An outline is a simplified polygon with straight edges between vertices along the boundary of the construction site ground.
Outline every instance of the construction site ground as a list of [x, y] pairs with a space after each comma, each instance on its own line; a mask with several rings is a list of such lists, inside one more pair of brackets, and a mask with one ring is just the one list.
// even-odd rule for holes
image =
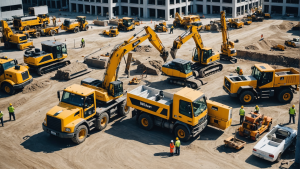
[[[239, 110], [241, 105], [238, 99], [232, 98], [222, 90], [224, 76], [234, 73], [234, 69], [239, 65], [246, 75], [251, 73], [251, 66], [259, 62], [240, 59], [235, 65], [221, 60], [224, 65], [223, 71], [203, 79], [207, 84], [200, 89], [210, 99], [233, 107], [233, 115], [232, 126], [223, 131], [208, 126], [198, 137], [182, 143], [180, 156], [169, 157], [169, 142], [176, 138], [167, 130], [156, 127], [151, 131], [146, 131], [138, 127], [136, 120], [131, 118], [131, 113], [124, 117], [117, 117], [112, 119], [105, 130], [100, 132], [95, 130], [91, 132], [85, 142], [76, 146], [71, 140], [54, 137], [42, 131], [42, 124], [48, 110], [58, 104], [57, 91], [73, 84], [80, 84], [81, 80], [87, 77], [102, 79], [105, 69], [97, 69], [86, 75], [67, 81], [60, 81], [53, 78], [55, 71], [41, 77], [34, 73], [31, 73], [34, 78], [32, 85], [12, 96], [0, 92], [0, 108], [4, 113], [4, 127], [0, 127], [0, 168], [100, 168], [150, 168], [229, 168], [227, 169], [279, 168], [282, 161], [292, 161], [294, 157], [294, 152], [287, 152], [283, 154], [281, 163], [272, 163], [251, 155], [255, 143], [249, 139], [238, 136], [237, 137], [247, 142], [244, 148], [238, 151], [224, 146], [224, 140], [234, 134], [239, 125]], [[295, 20], [281, 20], [281, 18], [274, 18], [260, 22], [255, 22], [241, 29], [230, 30], [229, 35], [231, 42], [239, 38], [239, 43], [235, 44], [236, 49], [300, 58], [299, 48], [288, 48], [284, 51], [271, 51], [271, 45], [278, 43], [283, 44], [285, 40], [299, 37], [299, 32], [289, 30], [290, 21], [296, 24]], [[110, 52], [113, 47], [127, 39], [147, 25], [153, 27], [160, 20], [145, 21], [132, 32], [120, 32], [119, 37], [107, 37], [99, 34], [108, 27], [94, 26], [91, 21], [97, 17], [88, 16], [91, 30], [76, 33], [62, 32], [52, 37], [42, 37], [38, 39], [32, 38], [35, 47], [40, 48], [41, 41], [54, 39], [67, 43], [70, 62], [83, 61], [83, 57], [109, 44], [111, 45], [93, 55], [97, 56]], [[297, 124], [287, 124], [289, 119], [288, 110], [292, 104], [299, 105], [299, 94], [297, 94], [290, 104], [280, 104], [275, 98], [258, 100], [249, 105], [245, 105], [245, 109], [248, 114], [256, 105], [260, 106], [261, 113], [273, 118], [273, 126], [282, 123], [296, 130]], [[174, 93], [182, 88], [166, 82], [167, 77], [162, 75], [148, 75], [140, 84]], [[221, 32], [200, 32], [205, 46], [212, 47], [217, 53], [220, 49], [222, 39]], [[124, 89], [129, 90], [135, 89], [136, 85], [127, 85], [134, 76], [140, 78], [141, 72], [136, 71], [137, 65], [132, 64], [130, 70], [131, 78], [124, 74], [125, 64], [123, 58], [120, 66], [119, 77], [124, 83]], [[163, 60], [159, 57], [159, 53], [154, 47], [149, 51], [133, 52], [133, 57], [143, 62], [153, 60]], [[186, 30], [176, 27], [174, 34], [164, 33], [157, 33], [166, 48], [169, 51], [175, 38]], [[190, 60], [195, 45], [192, 38], [177, 51], [177, 58]], [[22, 64], [24, 51], [5, 50], [2, 43], [0, 49], [2, 51], [1, 56], [6, 56], [17, 59]], [[15, 107], [16, 121], [9, 121], [9, 115], [7, 109], [10, 102]], [[75, 18], [75, 14], [65, 13], [59, 18], [63, 23], [64, 17]], [[83, 37], [86, 42], [85, 48], [80, 48], [80, 41]], [[203, 24], [207, 24], [212, 19], [202, 19]], [[149, 41], [145, 41], [141, 45], [151, 45]], [[169, 28], [172, 24], [172, 20], [167, 22]], [[264, 40], [260, 40], [263, 33]], [[172, 59], [169, 55], [168, 62]]]

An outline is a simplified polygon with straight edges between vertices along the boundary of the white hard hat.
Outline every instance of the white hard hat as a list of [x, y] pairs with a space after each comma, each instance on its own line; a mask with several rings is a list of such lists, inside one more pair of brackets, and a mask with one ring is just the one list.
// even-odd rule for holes
[[170, 141], [173, 143], [173, 140]]
[[239, 66], [236, 67], [239, 68]]

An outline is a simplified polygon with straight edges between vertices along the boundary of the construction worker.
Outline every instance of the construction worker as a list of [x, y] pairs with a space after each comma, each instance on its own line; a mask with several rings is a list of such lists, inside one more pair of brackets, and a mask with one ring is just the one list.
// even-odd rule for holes
[[241, 125], [244, 121], [245, 112], [244, 108], [243, 110], [244, 106], [241, 106], [241, 108], [239, 112], [240, 118], [240, 123]]
[[240, 68], [239, 75], [243, 75], [243, 70], [241, 69]]
[[259, 109], [258, 105], [256, 105], [255, 110], [255, 112], [259, 114]]
[[173, 28], [174, 30], [173, 24], [170, 30], [170, 35], [172, 33], [173, 35]]
[[239, 74], [240, 71], [240, 67], [238, 65], [235, 71]]
[[171, 140], [170, 147], [170, 155], [173, 156], [174, 154], [174, 150], [175, 146], [174, 145], [173, 140]]
[[295, 120], [296, 112], [295, 105], [293, 105], [289, 110], [289, 116], [290, 114], [289, 123], [291, 123], [291, 118], [293, 120], [293, 124], [295, 124]]
[[178, 137], [176, 137], [175, 148], [176, 146], [176, 153], [179, 157], [180, 153], [180, 141]]
[[85, 47], [85, 41], [82, 37], [81, 44], [81, 48], [84, 47]]
[[4, 126], [3, 121], [3, 115], [4, 115], [2, 111], [0, 111], [0, 119], [2, 124], [2, 128]]
[[56, 26], [56, 17], [54, 16], [52, 16], [53, 26]]
[[11, 118], [12, 116], [15, 121], [15, 115], [14, 110], [15, 110], [11, 103], [10, 102], [10, 106], [8, 108], [10, 119], [11, 122]]

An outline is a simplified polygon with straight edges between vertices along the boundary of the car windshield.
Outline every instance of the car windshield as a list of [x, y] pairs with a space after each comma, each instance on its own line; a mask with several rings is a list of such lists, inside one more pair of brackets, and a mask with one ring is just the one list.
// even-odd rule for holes
[[193, 105], [194, 118], [195, 117], [196, 117], [203, 113], [207, 108], [206, 103], [206, 101], [204, 97], [198, 99], [192, 103]]
[[81, 107], [83, 107], [84, 103], [84, 97], [79, 95], [76, 95], [76, 94], [64, 91], [61, 102], [62, 102], [73, 105]]
[[252, 71], [252, 75], [255, 79], [260, 80], [262, 74], [255, 66]]
[[191, 72], [192, 72], [191, 63], [186, 63], [188, 64], [184, 64], [183, 67], [184, 73], [187, 74]]
[[8, 62], [7, 62], [3, 64], [3, 69], [6, 70], [15, 66], [15, 61], [13, 60]]

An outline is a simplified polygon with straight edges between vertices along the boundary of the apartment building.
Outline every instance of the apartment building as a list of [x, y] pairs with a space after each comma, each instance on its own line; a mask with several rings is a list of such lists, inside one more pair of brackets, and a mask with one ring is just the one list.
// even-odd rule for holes
[[19, 15], [23, 16], [23, 11], [22, 0], [0, 0], [0, 20], [7, 19], [12, 19], [12, 16]]
[[273, 13], [285, 15], [286, 14], [292, 14], [295, 16], [300, 16], [300, 5], [299, 0], [263, 0], [263, 11], [266, 13]]
[[38, 6], [47, 5], [49, 9], [50, 8], [55, 8], [57, 9], [68, 8], [69, 2], [69, 0], [23, 0], [23, 4], [26, 4], [28, 6]]

